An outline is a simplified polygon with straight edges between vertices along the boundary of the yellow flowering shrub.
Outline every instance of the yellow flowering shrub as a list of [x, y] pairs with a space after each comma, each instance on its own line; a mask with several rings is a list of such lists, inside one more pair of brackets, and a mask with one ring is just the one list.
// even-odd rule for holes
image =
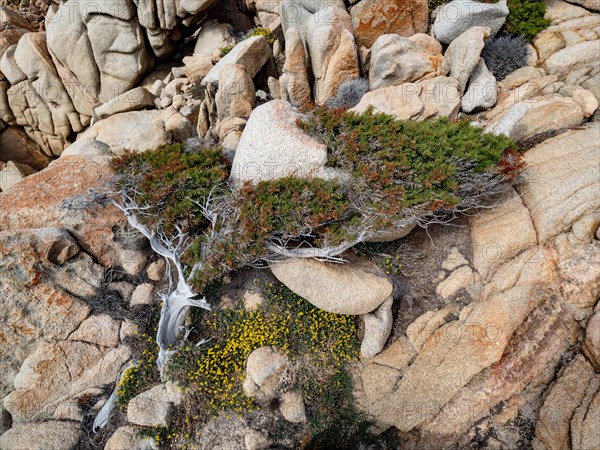
[[[183, 384], [187, 400], [179, 422], [170, 429], [176, 429], [177, 433], [162, 434], [170, 443], [170, 448], [189, 448], [189, 436], [196, 434], [203, 424], [218, 414], [239, 414], [259, 409], [259, 405], [244, 395], [242, 386], [245, 375], [245, 363], [251, 352], [262, 346], [273, 346], [283, 350], [291, 359], [302, 367], [301, 372], [313, 374], [308, 380], [304, 375], [297, 377], [300, 389], [315, 392], [315, 386], [310, 386], [314, 381], [320, 390], [326, 389], [330, 393], [343, 393], [344, 397], [350, 395], [348, 388], [349, 378], [344, 376], [346, 363], [357, 360], [359, 348], [354, 317], [330, 313], [318, 309], [281, 285], [270, 284], [265, 288], [266, 301], [258, 310], [230, 309], [219, 310], [212, 313], [198, 312], [197, 319], [198, 338], [213, 338], [209, 343], [198, 347], [191, 345], [186, 346], [174, 357], [169, 369], [171, 375]], [[318, 408], [320, 401], [310, 403]]]

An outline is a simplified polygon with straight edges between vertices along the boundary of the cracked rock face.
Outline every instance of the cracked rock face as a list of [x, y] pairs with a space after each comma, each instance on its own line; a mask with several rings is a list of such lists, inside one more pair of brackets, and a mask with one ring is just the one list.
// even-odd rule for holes
[[[590, 140], [600, 132], [596, 124], [544, 141], [525, 155], [529, 164], [515, 190], [511, 191], [500, 205], [469, 220], [472, 254], [461, 260], [461, 268], [469, 268], [482, 280], [465, 288], [476, 300], [465, 306], [455, 303], [465, 296], [463, 289], [446, 296], [439, 288], [436, 293], [444, 299], [438, 312], [429, 311], [415, 321], [382, 353], [364, 364], [356, 381], [357, 401], [382, 430], [392, 425], [404, 432], [408, 448], [440, 448], [444, 445], [466, 446], [483, 426], [493, 431], [493, 436], [506, 437], [506, 449], [517, 442], [508, 435], [515, 433], [530, 442], [532, 428], [515, 429], [512, 420], [530, 408], [539, 416], [535, 430], [537, 449], [564, 449], [567, 441], [575, 448], [593, 448], [598, 438], [596, 430], [590, 428], [590, 421], [597, 417], [598, 375], [593, 371], [595, 331], [588, 328], [589, 342], [584, 349], [585, 356], [579, 353], [553, 384], [556, 373], [577, 343], [582, 326], [596, 323], [590, 317], [599, 295], [600, 265], [597, 261], [598, 243], [594, 235], [600, 224], [596, 202], [600, 195], [597, 181], [600, 153], [591, 148]], [[536, 399], [550, 383], [550, 396], [544, 397], [543, 408]]]

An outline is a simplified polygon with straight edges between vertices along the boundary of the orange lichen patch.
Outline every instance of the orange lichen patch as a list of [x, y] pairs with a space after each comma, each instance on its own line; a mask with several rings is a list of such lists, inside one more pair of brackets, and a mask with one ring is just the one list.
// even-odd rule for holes
[[351, 14], [357, 42], [359, 46], [371, 47], [379, 36], [386, 34], [398, 34], [405, 37], [427, 32], [429, 19], [428, 4], [426, 0], [364, 0], [351, 9]]
[[0, 341], [2, 344], [6, 344], [8, 343], [8, 339], [5, 333], [0, 332]]
[[[30, 336], [35, 336], [35, 330], [32, 328], [16, 324], [12, 324], [12, 327], [18, 334]], [[4, 337], [3, 341], [7, 338], [5, 337], [7, 336], [3, 335]]]
[[119, 261], [112, 238], [111, 229], [115, 224], [125, 224], [126, 220], [122, 213], [114, 206], [100, 206], [75, 210], [64, 204], [73, 198], [87, 195], [90, 188], [100, 191], [107, 190], [112, 171], [110, 167], [111, 158], [107, 156], [88, 157], [68, 156], [55, 160], [51, 166], [30, 176], [7, 191], [0, 194], [0, 229], [5, 230], [16, 230], [51, 227], [64, 228], [77, 238], [87, 252], [91, 253], [104, 265], [118, 265]]
[[72, 302], [72, 298], [67, 294], [63, 293], [64, 292], [55, 291], [48, 297], [47, 301], [48, 305], [53, 306], [66, 307], [70, 306]]

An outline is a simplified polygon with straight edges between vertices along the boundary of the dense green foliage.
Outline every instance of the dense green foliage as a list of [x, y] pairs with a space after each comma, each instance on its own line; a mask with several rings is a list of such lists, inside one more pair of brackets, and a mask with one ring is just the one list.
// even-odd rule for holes
[[[496, 167], [503, 157], [515, 149], [514, 144], [507, 138], [486, 133], [464, 121], [452, 122], [446, 119], [419, 122], [396, 120], [392, 115], [376, 114], [369, 110], [362, 114], [324, 108], [315, 108], [307, 120], [300, 124], [306, 132], [320, 138], [327, 144], [329, 152], [328, 165], [352, 174], [360, 186], [367, 186], [372, 194], [369, 206], [377, 215], [377, 225], [383, 228], [388, 227], [401, 218], [404, 210], [415, 207], [431, 211], [456, 206], [461, 200], [460, 186], [457, 174], [466, 167], [473, 176]], [[508, 172], [517, 167], [509, 167]]]
[[160, 217], [164, 225], [169, 226], [179, 223], [186, 229], [195, 229], [205, 224], [204, 218], [196, 212], [196, 206], [192, 200], [200, 200], [207, 197], [211, 191], [225, 181], [229, 174], [222, 151], [219, 147], [209, 147], [197, 152], [187, 151], [182, 143], [162, 146], [155, 150], [142, 153], [128, 153], [112, 162], [116, 173], [124, 176], [118, 178], [119, 187], [136, 184], [138, 189], [138, 203], [150, 206], [146, 213]]
[[522, 36], [526, 41], [532, 41], [535, 36], [550, 25], [551, 21], [545, 18], [547, 6], [543, 1], [537, 0], [508, 0], [508, 6], [510, 11], [505, 24], [505, 31], [510, 34]]
[[[208, 148], [198, 151], [187, 151], [181, 143], [138, 154], [127, 154], [114, 163], [121, 188], [135, 185], [137, 204], [150, 206], [139, 219], [169, 230], [176, 224], [193, 236], [194, 242], [184, 256], [184, 262], [191, 266], [199, 260], [203, 263], [193, 282], [198, 290], [227, 272], [257, 261], [269, 253], [268, 243], [292, 244], [309, 240], [313, 246], [330, 246], [354, 240], [363, 229], [385, 229], [432, 213], [461, 206], [464, 199], [471, 196], [480, 198], [520, 168], [520, 160], [514, 153], [514, 144], [507, 138], [488, 134], [464, 121], [452, 122], [446, 119], [424, 122], [400, 121], [391, 116], [368, 111], [360, 115], [337, 109], [313, 108], [300, 127], [327, 143], [329, 155], [328, 165], [348, 175], [335, 180], [285, 178], [244, 185], [241, 189], [231, 190], [227, 184], [228, 171], [219, 148]], [[220, 218], [212, 225], [204, 215], [201, 206], [210, 195], [212, 199], [210, 210]], [[468, 179], [468, 188], [462, 183]]]

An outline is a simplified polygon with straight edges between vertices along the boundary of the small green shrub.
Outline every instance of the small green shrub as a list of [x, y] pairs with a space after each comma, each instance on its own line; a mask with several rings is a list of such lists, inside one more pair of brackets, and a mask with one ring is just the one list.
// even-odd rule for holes
[[153, 337], [147, 334], [140, 335], [145, 347], [138, 356], [139, 362], [134, 366], [126, 370], [121, 381], [117, 387], [116, 393], [117, 395], [117, 403], [120, 407], [125, 408], [130, 400], [147, 389], [153, 384], [158, 383], [159, 379], [156, 363], [156, 358], [158, 354], [158, 348]]
[[[464, 121], [452, 122], [446, 119], [418, 122], [397, 120], [392, 116], [384, 114], [375, 114], [371, 109], [362, 114], [317, 107], [310, 112], [309, 119], [299, 124], [308, 133], [321, 139], [328, 147], [328, 165], [352, 174], [358, 185], [369, 190], [368, 207], [374, 214], [375, 226], [380, 229], [388, 228], [401, 218], [405, 211], [416, 210], [421, 214], [442, 209], [450, 209], [461, 203], [462, 199], [475, 193], [464, 189], [461, 181], [470, 178], [470, 185], [475, 189], [483, 189], [485, 184], [494, 182], [485, 173], [490, 170], [500, 177], [508, 176], [520, 167], [520, 163], [507, 164], [516, 149], [514, 143], [507, 138], [486, 133]], [[478, 179], [482, 184], [476, 187]]]
[[185, 229], [198, 229], [206, 224], [205, 219], [199, 214], [193, 200], [206, 198], [215, 188], [225, 182], [229, 174], [221, 148], [217, 147], [209, 147], [197, 152], [188, 151], [181, 142], [170, 145], [162, 146], [155, 150], [141, 153], [129, 152], [113, 161], [113, 168], [116, 174], [117, 187], [131, 191], [135, 190], [137, 203], [149, 206], [141, 219], [160, 219], [161, 223], [167, 226], [167, 232], [174, 224], [180, 224]]
[[508, 0], [508, 6], [510, 11], [505, 24], [505, 31], [510, 34], [522, 36], [526, 41], [531, 42], [536, 35], [550, 25], [551, 21], [545, 18], [547, 6], [543, 1], [537, 0]]
[[222, 58], [224, 57], [231, 52], [231, 50], [236, 46], [234, 45], [229, 45], [220, 49], [220, 57]]
[[261, 27], [256, 27], [249, 31], [245, 36], [245, 38], [248, 38], [256, 36], [265, 36], [266, 40], [269, 45], [273, 45], [276, 39], [276, 38], [272, 32], [268, 29]]

